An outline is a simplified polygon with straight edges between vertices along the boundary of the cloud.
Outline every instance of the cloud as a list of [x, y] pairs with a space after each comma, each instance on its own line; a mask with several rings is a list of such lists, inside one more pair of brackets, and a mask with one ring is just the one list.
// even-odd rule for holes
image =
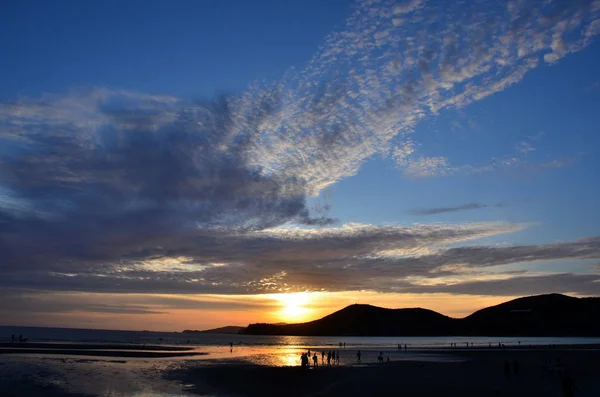
[[[176, 239], [153, 249], [124, 255], [124, 249], [129, 247], [129, 240], [99, 247], [102, 257], [75, 260], [63, 257], [23, 266], [5, 268], [0, 287], [27, 288], [51, 290], [142, 293], [219, 294], [248, 294], [310, 289], [327, 290], [355, 289], [356, 278], [362, 279], [363, 275], [371, 275], [361, 282], [360, 289], [377, 288], [370, 280], [392, 272], [408, 275], [426, 272], [432, 269], [432, 265], [421, 261], [408, 261], [397, 267], [393, 264], [398, 258], [388, 259], [397, 250], [411, 251], [410, 258], [415, 258], [415, 252], [434, 246], [443, 246], [523, 229], [525, 225], [497, 223], [476, 223], [463, 225], [422, 225], [409, 227], [393, 226], [348, 225], [338, 228], [314, 229], [268, 229], [263, 231], [223, 234], [217, 238], [213, 236], [191, 238], [187, 241]], [[172, 252], [180, 252], [185, 249], [185, 256], [174, 258]]]
[[[565, 1], [551, 7], [546, 3], [510, 2], [505, 5], [471, 3], [439, 6], [413, 1], [401, 3], [363, 2], [349, 18], [344, 29], [331, 33], [306, 67], [273, 83], [254, 84], [238, 95], [197, 102], [164, 96], [105, 89], [80, 90], [0, 102], [0, 285], [39, 289], [192, 293], [247, 293], [299, 289], [380, 289], [379, 282], [389, 275], [399, 278], [428, 272], [447, 251], [431, 256], [391, 259], [376, 252], [439, 246], [517, 230], [523, 225], [490, 224], [400, 227], [353, 226], [302, 231], [285, 229], [288, 225], [329, 226], [335, 223], [325, 211], [309, 207], [307, 200], [339, 180], [356, 174], [363, 163], [374, 155], [390, 153], [405, 166], [408, 175], [416, 177], [480, 171], [521, 162], [508, 157], [481, 167], [453, 167], [446, 157], [426, 157], [414, 152], [412, 129], [418, 121], [445, 108], [463, 107], [517, 83], [550, 52], [553, 62], [589, 44], [600, 12], [596, 3]], [[152, 268], [162, 259], [188, 258], [178, 265], [171, 264], [159, 271]], [[179, 265], [182, 271], [168, 271]]]
[[409, 288], [410, 292], [417, 293], [437, 292], [444, 293], [456, 293], [474, 295], [507, 296], [515, 296], [532, 295], [550, 293], [568, 293], [587, 296], [597, 296], [600, 285], [600, 275], [579, 275], [566, 273], [560, 274], [520, 277], [515, 277], [503, 280], [477, 281], [466, 282], [460, 284], [413, 287]]
[[[409, 212], [415, 215], [433, 215], [443, 213], [456, 212], [468, 210], [480, 209], [490, 207], [490, 206], [486, 204], [474, 203], [468, 203], [466, 204], [448, 207], [426, 208], [414, 209]], [[496, 207], [501, 205], [495, 205]]]
[[16, 310], [30, 315], [44, 313], [82, 313], [135, 314], [167, 314], [173, 310], [213, 310], [226, 311], [266, 309], [274, 309], [278, 307], [276, 303], [267, 299], [251, 299], [247, 296], [219, 297], [205, 296], [201, 298], [190, 296], [183, 297], [179, 296], [142, 294], [118, 294], [63, 292], [53, 292], [30, 290], [6, 289], [0, 291], [0, 298], [5, 304], [0, 312], [12, 313]]

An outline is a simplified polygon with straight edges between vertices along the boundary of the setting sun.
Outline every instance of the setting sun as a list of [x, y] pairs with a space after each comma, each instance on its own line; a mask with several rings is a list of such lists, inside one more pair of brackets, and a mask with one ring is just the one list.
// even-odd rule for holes
[[274, 298], [281, 303], [282, 308], [277, 313], [282, 320], [286, 322], [300, 322], [305, 321], [311, 312], [311, 310], [305, 306], [311, 301], [310, 293], [304, 292], [298, 293], [290, 293], [278, 295]]

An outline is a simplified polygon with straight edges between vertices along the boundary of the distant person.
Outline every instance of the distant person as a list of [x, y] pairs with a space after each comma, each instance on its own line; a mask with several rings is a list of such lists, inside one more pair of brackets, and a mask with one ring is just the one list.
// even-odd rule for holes
[[343, 345], [342, 342], [339, 342], [339, 348], [341, 349]]
[[519, 339], [518, 343], [519, 347], [521, 345], [521, 341]]
[[382, 353], [381, 351], [378, 357], [378, 360], [380, 364], [383, 364], [384, 359], [383, 355], [383, 351]]
[[12, 334], [11, 339], [11, 343], [14, 343], [15, 341], [15, 336], [16, 335]]
[[576, 392], [580, 393], [579, 390], [576, 385], [574, 380], [569, 374], [565, 374], [565, 375], [562, 379], [562, 385], [563, 393], [564, 397], [574, 397]]
[[309, 362], [308, 355], [306, 353], [302, 353], [301, 358], [301, 367], [303, 368], [307, 368], [309, 366]]
[[313, 358], [314, 367], [318, 367], [318, 357], [316, 353], [315, 352], [312, 358]]
[[230, 353], [232, 353], [233, 349], [233, 344], [234, 343], [230, 342]]
[[508, 360], [506, 360], [504, 366], [504, 371], [505, 375], [509, 380], [511, 376], [511, 368], [510, 361]]
[[362, 355], [360, 350], [358, 350], [357, 355], [358, 364], [359, 363], [361, 363], [361, 357]]
[[325, 359], [325, 353], [323, 350], [321, 353], [322, 360], [321, 361], [324, 365]]
[[19, 340], [18, 338], [19, 342], [22, 342], [23, 339], [21, 333], [19, 336]]
[[344, 341], [343, 346], [345, 348], [346, 348], [346, 344]]
[[311, 353], [310, 349], [308, 349], [308, 353], [307, 353], [309, 357], [311, 357]]
[[327, 365], [330, 366], [331, 366], [331, 351], [328, 351], [327, 358]]
[[390, 358], [391, 357], [387, 356], [387, 363], [390, 363]]

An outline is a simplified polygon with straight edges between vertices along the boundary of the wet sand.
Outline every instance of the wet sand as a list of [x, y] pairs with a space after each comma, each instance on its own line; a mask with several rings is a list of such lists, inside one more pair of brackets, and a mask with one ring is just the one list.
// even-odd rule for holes
[[56, 349], [97, 350], [101, 349], [112, 350], [147, 350], [170, 351], [189, 351], [194, 349], [193, 347], [181, 346], [159, 345], [133, 344], [123, 344], [113, 343], [109, 344], [101, 343], [71, 343], [37, 342], [15, 343], [5, 342], [0, 344], [0, 348], [16, 348], [39, 349]]
[[[575, 381], [582, 397], [600, 395], [600, 351], [597, 346], [588, 346], [587, 350], [579, 346], [562, 346], [549, 349], [508, 349], [488, 350], [480, 349], [439, 352], [457, 358], [443, 362], [393, 361], [382, 364], [374, 363], [304, 369], [297, 367], [266, 367], [233, 362], [208, 366], [196, 366], [191, 362], [186, 366], [171, 371], [164, 376], [191, 386], [187, 390], [200, 395], [261, 397], [280, 396], [368, 396], [372, 395], [445, 396], [563, 396], [562, 376], [548, 374], [543, 368], [543, 361], [560, 359], [564, 369]], [[519, 367], [518, 376], [511, 370], [510, 374], [505, 373], [506, 360], [517, 360]]]
[[179, 357], [207, 355], [207, 353], [199, 352], [190, 347], [172, 346], [150, 345], [118, 344], [88, 344], [66, 343], [0, 343], [0, 355], [5, 354], [10, 354], [57, 355], [80, 356], [109, 357], [140, 358], [158, 358]]

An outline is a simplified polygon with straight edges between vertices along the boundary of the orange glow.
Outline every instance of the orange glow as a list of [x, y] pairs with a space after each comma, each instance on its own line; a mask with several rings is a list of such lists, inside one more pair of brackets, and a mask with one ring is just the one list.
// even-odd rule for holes
[[305, 306], [310, 303], [312, 294], [305, 292], [301, 292], [299, 293], [294, 293], [278, 294], [273, 297], [282, 304], [282, 308], [277, 313], [279, 317], [282, 321], [292, 323], [305, 321], [309, 318], [313, 311]]
[[[40, 326], [63, 327], [168, 331], [181, 331], [185, 329], [206, 329], [229, 325], [246, 325], [260, 322], [275, 323], [279, 322], [294, 323], [316, 320], [354, 303], [367, 304], [389, 308], [423, 307], [454, 317], [464, 317], [479, 309], [516, 298], [512, 296], [483, 296], [440, 293], [436, 294], [410, 294], [380, 293], [369, 291], [343, 291], [337, 292], [309, 292], [255, 295], [174, 295], [140, 294], [64, 293], [51, 293], [31, 296], [33, 310], [46, 304], [63, 307], [61, 311], [38, 312], [32, 317], [30, 310], [23, 310], [21, 314], [0, 309], [0, 325]], [[84, 310], [87, 306], [108, 308], [106, 312]], [[143, 313], [136, 313], [133, 309], [145, 309]]]

